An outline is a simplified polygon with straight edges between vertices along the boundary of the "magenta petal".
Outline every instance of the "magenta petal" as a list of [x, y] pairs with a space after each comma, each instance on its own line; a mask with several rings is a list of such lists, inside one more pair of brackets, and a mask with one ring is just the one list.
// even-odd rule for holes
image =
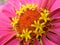
[[50, 10], [51, 10], [51, 12], [59, 8], [60, 8], [60, 0], [56, 0], [54, 4], [53, 5]]
[[19, 0], [21, 4], [27, 4], [27, 0]]
[[47, 9], [51, 10], [49, 9], [52, 7], [56, 0], [48, 0], [47, 7], [46, 5]]
[[40, 7], [42, 7], [42, 6], [44, 2], [43, 0], [37, 0], [39, 1], [35, 0], [32, 0], [31, 3], [32, 4], [37, 4], [39, 6], [37, 8], [39, 11]]
[[58, 45], [53, 42], [49, 40], [45, 37], [42, 38], [43, 44], [44, 45]]
[[50, 40], [54, 42], [59, 45], [60, 45], [60, 36], [59, 36], [56, 34], [49, 32], [48, 31], [47, 36], [49, 39]]
[[6, 4], [4, 5], [2, 10], [6, 10], [10, 12], [13, 12], [14, 14], [15, 11], [13, 6], [9, 4]]
[[0, 13], [2, 9], [3, 9], [4, 5], [0, 5]]
[[51, 31], [59, 35], [60, 37], [60, 27], [54, 27], [56, 28], [51, 28]]
[[52, 26], [51, 31], [55, 32], [56, 34], [60, 35], [60, 9], [56, 9], [58, 10], [53, 11], [50, 16], [52, 19], [51, 24]]
[[6, 30], [2, 31], [4, 30], [0, 30], [0, 45], [3, 45], [11, 39], [16, 33], [17, 32]]
[[[6, 34], [10, 34], [10, 33], [15, 31], [11, 30], [5, 29], [7, 30], [0, 30], [0, 37], [6, 35]], [[4, 34], [3, 35], [3, 33], [4, 33]]]
[[51, 26], [52, 29], [57, 28], [57, 29], [60, 28], [60, 19], [54, 19], [50, 22]]
[[7, 29], [7, 27], [11, 28], [11, 26], [12, 28], [11, 23], [1, 20], [0, 23], [0, 28], [3, 27], [1, 28], [6, 27]]
[[5, 27], [0, 27], [0, 30], [11, 30], [13, 28]]
[[20, 9], [21, 3], [19, 0], [7, 0], [8, 3], [12, 5], [15, 9]]
[[53, 19], [60, 19], [60, 8], [58, 9], [57, 9], [50, 14], [50, 17]]
[[39, 5], [40, 4], [40, 0], [36, 1], [38, 0], [31, 0], [32, 4], [36, 4]]
[[40, 7], [45, 8], [48, 2], [48, 0], [40, 0]]
[[40, 41], [38, 40], [36, 40], [34, 44], [35, 45], [40, 45]]
[[3, 14], [9, 16], [7, 17], [12, 17], [16, 16], [15, 11], [16, 11], [13, 6], [12, 6], [9, 4], [5, 4], [3, 7], [2, 12]]
[[6, 45], [20, 45], [20, 40], [19, 40], [15, 38], [10, 41], [11, 42], [6, 43]]
[[60, 27], [60, 20], [58, 21], [57, 19], [56, 21], [52, 21], [51, 24], [51, 25], [55, 27], [52, 28], [56, 27], [54, 28], [59, 27]]
[[0, 20], [8, 22], [12, 22], [11, 21], [8, 17], [9, 16], [4, 15], [1, 11], [0, 16]]
[[27, 4], [32, 4], [32, 0], [26, 0]]
[[2, 15], [0, 12], [0, 28], [3, 27], [12, 27], [11, 24], [11, 20], [7, 17], [9, 16], [7, 16], [2, 13]]

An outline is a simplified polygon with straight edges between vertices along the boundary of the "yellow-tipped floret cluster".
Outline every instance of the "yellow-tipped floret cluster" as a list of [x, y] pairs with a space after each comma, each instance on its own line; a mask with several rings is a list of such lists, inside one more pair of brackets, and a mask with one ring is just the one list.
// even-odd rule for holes
[[[36, 38], [38, 38], [38, 36], [43, 36], [41, 35], [46, 33], [45, 32], [43, 29], [45, 27], [45, 23], [49, 20], [51, 19], [48, 17], [49, 13], [49, 11], [45, 9], [41, 8], [42, 13], [41, 11], [40, 13], [41, 17], [40, 16], [39, 20], [36, 21], [35, 19], [33, 24], [31, 24], [31, 27], [34, 27], [36, 29], [32, 32], [36, 34]], [[27, 5], [22, 5], [22, 6], [19, 11], [16, 11], [16, 13], [19, 17], [23, 12], [24, 11], [26, 11], [28, 9], [34, 10], [37, 6], [38, 5], [25, 4]], [[24, 37], [26, 41], [29, 39], [31, 39], [30, 33], [31, 35], [32, 31], [33, 30], [28, 30], [28, 28], [24, 29], [23, 28], [22, 34], [17, 33], [17, 35], [15, 36], [20, 37], [23, 39]], [[13, 29], [17, 30], [15, 26], [18, 22], [19, 18], [18, 20], [15, 16], [13, 19], [12, 17], [12, 23], [11, 23], [13, 27]], [[42, 20], [44, 20], [44, 22], [42, 23], [39, 22]]]
[[[49, 13], [49, 11], [45, 9], [41, 8], [41, 11], [43, 12], [40, 13], [41, 17], [40, 16], [39, 20], [33, 22], [35, 23], [30, 26], [35, 27], [35, 32], [34, 30], [35, 34], [37, 34], [36, 38], [38, 38], [38, 36], [41, 36], [42, 38], [42, 34], [45, 34], [45, 31], [42, 29], [45, 27], [45, 23], [49, 20], [51, 19], [48, 17]], [[45, 21], [41, 23], [40, 22], [41, 20]]]
[[27, 5], [22, 5], [19, 11], [16, 11], [16, 14], [20, 16], [23, 12], [27, 10], [27, 9], [34, 10], [36, 9], [37, 5], [32, 4], [34, 5], [30, 4], [25, 4]]
[[12, 24], [11, 22], [13, 29], [13, 30], [17, 30], [16, 25], [17, 24], [19, 19], [18, 20], [15, 16], [13, 19], [12, 17]]
[[41, 20], [42, 19], [46, 22], [51, 19], [48, 17], [49, 13], [49, 11], [45, 9], [41, 8], [42, 13], [41, 11], [41, 17], [39, 19]]

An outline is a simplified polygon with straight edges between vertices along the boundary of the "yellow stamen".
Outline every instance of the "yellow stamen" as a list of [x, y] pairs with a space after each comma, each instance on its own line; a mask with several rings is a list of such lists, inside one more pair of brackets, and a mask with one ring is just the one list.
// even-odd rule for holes
[[20, 34], [18, 32], [16, 35], [17, 38], [20, 38]]
[[31, 26], [36, 28], [34, 32], [35, 33], [37, 34], [36, 38], [38, 38], [39, 35], [42, 36], [42, 33], [45, 33], [45, 31], [43, 31], [44, 23], [41, 23], [40, 25], [39, 19], [38, 21], [34, 21], [34, 25], [33, 23]]
[[48, 17], [49, 13], [49, 11], [45, 9], [41, 8], [42, 13], [41, 11], [41, 17], [39, 19], [41, 20], [42, 19], [46, 22], [48, 22], [46, 21], [51, 19]]
[[28, 41], [28, 39], [31, 39], [30, 34], [32, 31], [30, 30], [29, 32], [28, 29], [24, 30], [23, 28], [23, 31], [21, 35], [20, 36], [21, 38], [25, 38], [26, 41]]
[[39, 19], [38, 21], [34, 21], [34, 22], [35, 23], [30, 26], [37, 28], [34, 30], [42, 29], [42, 28], [44, 24], [43, 23], [41, 24], [39, 23]]
[[36, 9], [38, 5], [30, 5], [32, 6], [28, 9], [35, 10]]
[[13, 27], [14, 30], [16, 30], [16, 24], [18, 23], [18, 19], [15, 17], [13, 18], [12, 19], [12, 23], [11, 23]]
[[38, 5], [27, 4], [26, 5], [22, 5], [19, 11], [16, 11], [16, 14], [20, 16], [22, 13], [28, 9], [35, 10], [35, 9], [37, 6]]
[[37, 39], [40, 35], [42, 38], [42, 34], [45, 34], [45, 31], [43, 30], [39, 30], [34, 32], [38, 35], [36, 37]]

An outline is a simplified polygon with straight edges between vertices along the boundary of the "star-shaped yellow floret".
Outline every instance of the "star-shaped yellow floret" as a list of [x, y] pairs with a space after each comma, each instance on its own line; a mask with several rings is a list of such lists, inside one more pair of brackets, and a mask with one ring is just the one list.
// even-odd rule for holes
[[23, 5], [21, 6], [19, 11], [17, 10], [16, 9], [16, 14], [20, 16], [21, 16], [22, 13], [28, 9], [34, 10], [35, 8], [36, 10], [37, 4], [35, 5], [29, 4], [25, 4], [27, 5]]
[[42, 30], [44, 23], [41, 23], [40, 25], [39, 19], [37, 22], [35, 19], [34, 24], [31, 24], [31, 26], [37, 28], [35, 30], [41, 29]]
[[40, 20], [43, 19], [46, 23], [48, 19], [49, 20], [50, 20], [49, 16], [48, 18], [49, 12], [47, 9], [43, 9], [41, 8], [42, 13], [41, 11], [41, 17], [39, 18]]
[[18, 22], [18, 20], [15, 16], [13, 19], [12, 17], [12, 22], [11, 23], [13, 27], [14, 30], [16, 30], [16, 26], [15, 26]]
[[20, 38], [20, 34], [18, 32], [16, 35], [17, 38]]
[[40, 25], [39, 19], [38, 21], [34, 21], [34, 25], [33, 23], [31, 26], [36, 28], [34, 32], [35, 33], [37, 34], [36, 38], [38, 38], [39, 34], [41, 37], [43, 32], [44, 33], [46, 31], [43, 31], [44, 23], [41, 23]]
[[42, 34], [45, 34], [45, 32], [42, 28], [42, 30], [35, 31], [36, 35], [37, 34], [36, 38], [38, 38], [40, 35], [42, 38]]
[[24, 37], [27, 42], [29, 38], [30, 40], [31, 38], [30, 33], [33, 31], [29, 30], [29, 32], [27, 28], [26, 31], [24, 28], [23, 31], [20, 37], [23, 39]]

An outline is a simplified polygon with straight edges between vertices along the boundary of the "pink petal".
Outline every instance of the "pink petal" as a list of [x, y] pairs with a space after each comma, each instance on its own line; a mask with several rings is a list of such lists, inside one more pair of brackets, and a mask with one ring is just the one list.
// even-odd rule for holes
[[38, 40], [36, 40], [34, 44], [35, 45], [40, 45], [40, 41]]
[[9, 42], [5, 45], [20, 45], [20, 40], [19, 40], [15, 38], [13, 39]]
[[5, 4], [2, 10], [4, 9], [10, 11], [8, 12], [13, 12], [14, 14], [15, 11], [13, 6], [9, 4]]
[[27, 0], [19, 0], [21, 4], [27, 4]]
[[40, 4], [40, 0], [36, 1], [38, 0], [31, 0], [31, 4], [38, 4], [39, 5]]
[[49, 0], [40, 0], [41, 4], [40, 2], [41, 7], [40, 5], [41, 8], [46, 8], [48, 1]]
[[0, 5], [0, 13], [2, 9], [3, 9], [4, 5]]
[[58, 45], [53, 42], [49, 40], [45, 37], [42, 38], [43, 44], [44, 45]]
[[53, 27], [52, 26], [51, 31], [55, 32], [56, 34], [60, 35], [60, 9], [59, 9], [55, 10], [55, 11], [51, 13], [50, 17], [52, 18], [51, 24]]
[[46, 6], [46, 8], [50, 10], [51, 6], [52, 7], [56, 0], [47, 0], [48, 2]]
[[55, 20], [50, 23], [52, 26], [52, 28], [55, 28], [60, 27], [60, 20]]
[[7, 17], [12, 17], [16, 16], [15, 10], [16, 11], [13, 6], [9, 5], [11, 4], [6, 4], [2, 7], [2, 11], [1, 11], [3, 14], [9, 16]]
[[7, 0], [8, 3], [12, 5], [15, 9], [20, 9], [21, 3], [19, 0]]
[[56, 28], [51, 28], [50, 30], [60, 36], [60, 27], [54, 27]]
[[51, 13], [50, 17], [53, 19], [60, 19], [60, 9], [57, 9]]
[[11, 22], [11, 20], [7, 17], [9, 16], [4, 15], [1, 11], [0, 16], [0, 20], [7, 22]]
[[0, 30], [0, 45], [3, 45], [11, 39], [16, 33], [17, 32], [6, 30]]
[[1, 20], [0, 23], [0, 27], [10, 27], [11, 29], [12, 26], [10, 22], [8, 22]]
[[0, 12], [0, 28], [3, 27], [11, 27], [9, 28], [13, 27], [11, 25], [11, 20], [7, 17], [9, 16], [7, 16], [2, 13], [2, 15]]
[[39, 1], [35, 0], [31, 0], [31, 4], [37, 4], [38, 5], [37, 9], [39, 10], [42, 6], [44, 2], [43, 0], [37, 0]]
[[33, 0], [26, 0], [25, 4], [32, 4], [33, 2]]
[[53, 4], [51, 8], [51, 12], [59, 8], [60, 8], [60, 0], [56, 0], [54, 4]]
[[10, 29], [14, 30], [12, 28], [6, 27], [0, 27], [0, 30], [12, 30]]
[[54, 34], [49, 32], [48, 31], [47, 36], [49, 39], [50, 40], [54, 42], [59, 45], [60, 45], [60, 36], [59, 36], [56, 34]]

